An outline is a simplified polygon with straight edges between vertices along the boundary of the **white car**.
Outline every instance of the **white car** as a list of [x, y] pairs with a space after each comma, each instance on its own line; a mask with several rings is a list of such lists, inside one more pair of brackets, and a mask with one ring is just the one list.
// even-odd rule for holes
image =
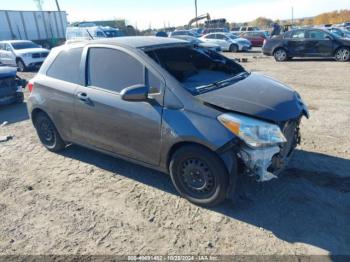
[[199, 38], [205, 42], [213, 43], [219, 45], [223, 51], [237, 52], [240, 51], [247, 51], [251, 50], [252, 46], [252, 44], [249, 40], [242, 38], [241, 38], [234, 34], [230, 33], [210, 33]]
[[49, 54], [49, 50], [45, 49], [31, 41], [23, 40], [14, 40], [12, 41], [0, 41], [0, 63], [5, 65], [12, 66], [16, 66], [20, 72], [24, 71], [31, 68], [39, 68]]

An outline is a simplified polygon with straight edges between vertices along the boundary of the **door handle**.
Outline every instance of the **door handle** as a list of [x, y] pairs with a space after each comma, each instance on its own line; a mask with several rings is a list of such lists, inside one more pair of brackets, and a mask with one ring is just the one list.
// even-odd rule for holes
[[86, 103], [90, 103], [91, 100], [89, 98], [87, 94], [82, 92], [83, 93], [78, 93], [77, 96], [79, 99], [80, 100]]

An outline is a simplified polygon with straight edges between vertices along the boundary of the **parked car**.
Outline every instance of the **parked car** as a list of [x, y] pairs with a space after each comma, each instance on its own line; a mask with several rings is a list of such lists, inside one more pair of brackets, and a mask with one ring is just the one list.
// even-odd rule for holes
[[212, 33], [229, 33], [229, 30], [226, 28], [205, 28], [202, 33], [202, 35], [204, 35]]
[[169, 37], [179, 36], [182, 35], [182, 36], [184, 35], [196, 37], [198, 36], [192, 31], [190, 30], [176, 30], [172, 32], [169, 35]]
[[262, 75], [248, 72], [239, 64], [215, 52], [201, 50], [182, 40], [157, 37], [125, 37], [112, 40], [87, 41], [54, 49], [37, 74], [28, 85], [29, 92], [28, 111], [42, 144], [49, 150], [55, 152], [62, 150], [71, 143], [83, 146], [137, 163], [169, 174], [176, 188], [181, 195], [196, 204], [206, 206], [218, 205], [234, 188], [238, 172], [246, 172], [257, 176], [260, 181], [267, 181], [275, 177], [287, 162], [300, 139], [299, 124], [302, 117], [308, 115], [308, 109], [296, 91]]
[[280, 36], [275, 37], [266, 41], [262, 49], [264, 54], [267, 55], [274, 56], [277, 61], [286, 61], [295, 57], [317, 57], [334, 58], [338, 61], [349, 61], [350, 57], [350, 40], [340, 37], [328, 31], [320, 29], [311, 28], [307, 29], [299, 29], [290, 31]]
[[327, 28], [327, 30], [333, 33], [342, 38], [350, 38], [350, 31], [339, 29], [341, 28], [330, 27], [332, 28]]
[[26, 86], [27, 82], [19, 77], [17, 75], [17, 71], [15, 68], [2, 66], [1, 68], [0, 66], [0, 106], [15, 103], [22, 103], [24, 98], [22, 89]]
[[238, 36], [231, 33], [211, 33], [213, 34], [208, 34], [201, 37], [202, 38], [199, 38], [205, 42], [212, 43], [219, 45], [223, 51], [237, 52], [240, 51], [247, 51], [251, 50], [252, 46], [252, 44], [249, 40], [242, 38], [238, 37]]
[[263, 46], [264, 42], [267, 38], [267, 36], [265, 32], [261, 31], [254, 31], [250, 32], [246, 32], [240, 35], [240, 37], [244, 38], [250, 41], [254, 47], [259, 47]]
[[231, 32], [235, 34], [239, 35], [246, 32], [254, 32], [259, 31], [261, 30], [257, 27], [249, 26], [244, 26], [240, 27], [235, 27], [231, 29]]
[[89, 40], [93, 39], [110, 38], [120, 37], [124, 36], [123, 32], [120, 30], [116, 28], [109, 27], [109, 26], [105, 27], [101, 26], [86, 27], [79, 26], [81, 27], [76, 27], [70, 26], [72, 27], [67, 27], [66, 32], [66, 41], [71, 42], [73, 42], [77, 40]]
[[25, 70], [29, 69], [39, 68], [45, 59], [48, 55], [50, 51], [36, 44], [31, 41], [17, 40], [10, 41], [0, 41], [0, 63], [9, 66], [16, 66], [20, 72], [27, 71]]
[[214, 51], [219, 52], [221, 51], [221, 47], [219, 45], [212, 43], [202, 41], [202, 40], [195, 37], [189, 36], [184, 36], [180, 35], [182, 36], [174, 36], [173, 38], [179, 39], [190, 42], [192, 44], [197, 47], [208, 49]]

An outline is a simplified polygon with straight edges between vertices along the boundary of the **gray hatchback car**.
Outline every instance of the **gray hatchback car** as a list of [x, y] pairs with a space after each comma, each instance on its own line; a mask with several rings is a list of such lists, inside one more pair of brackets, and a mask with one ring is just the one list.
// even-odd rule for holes
[[299, 127], [302, 116], [308, 116], [308, 110], [297, 92], [274, 80], [259, 74], [247, 72], [241, 65], [211, 50], [196, 48], [187, 42], [170, 38], [142, 37], [124, 37], [119, 39], [90, 41], [66, 45], [53, 49], [38, 73], [28, 85], [30, 92], [28, 111], [42, 143], [48, 150], [56, 152], [73, 143], [159, 170], [170, 174], [173, 184], [181, 196], [198, 205], [211, 206], [219, 204], [234, 190], [237, 176], [243, 173], [256, 176], [259, 181], [267, 181], [277, 176], [287, 163], [300, 140]]

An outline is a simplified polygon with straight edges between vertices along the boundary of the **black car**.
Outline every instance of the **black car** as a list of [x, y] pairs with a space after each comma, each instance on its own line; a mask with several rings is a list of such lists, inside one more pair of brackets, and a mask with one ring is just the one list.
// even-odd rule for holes
[[349, 61], [350, 57], [350, 39], [341, 38], [337, 35], [321, 29], [309, 28], [307, 29], [298, 29], [286, 32], [282, 35], [266, 40], [263, 48], [263, 52], [265, 55], [274, 56], [277, 61], [286, 61], [295, 57], [318, 57], [327, 58], [331, 57], [336, 59], [338, 61]]

